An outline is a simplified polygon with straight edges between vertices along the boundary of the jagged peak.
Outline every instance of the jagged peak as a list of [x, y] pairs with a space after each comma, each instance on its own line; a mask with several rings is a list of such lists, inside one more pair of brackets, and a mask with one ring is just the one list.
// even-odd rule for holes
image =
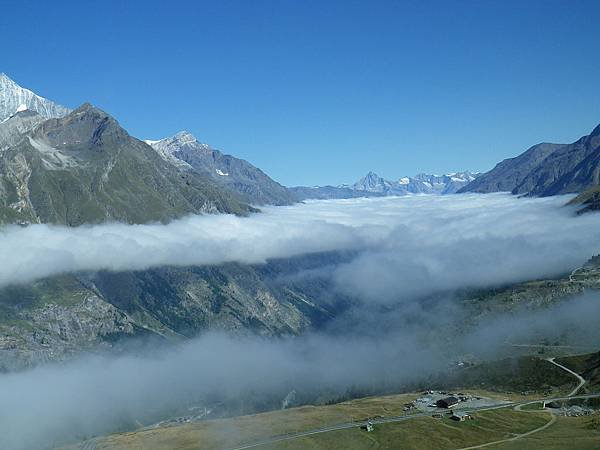
[[68, 114], [70, 110], [43, 97], [28, 89], [24, 88], [19, 85], [5, 73], [0, 73], [0, 120], [6, 119], [16, 112], [20, 108], [24, 106], [28, 109], [34, 110], [47, 119], [54, 118], [63, 117]]
[[593, 137], [600, 136], [600, 124], [591, 132], [590, 137]]
[[174, 135], [175, 136], [172, 137], [180, 140], [197, 140], [193, 134], [186, 130], [182, 130]]
[[5, 73], [1, 71], [0, 76], [0, 80], [10, 84], [17, 85], [17, 83]]
[[373, 171], [369, 171], [365, 176], [361, 178], [358, 182], [362, 182], [372, 180], [378, 180], [382, 178], [379, 175]]
[[82, 117], [88, 120], [95, 122], [101, 121], [104, 122], [109, 122], [120, 127], [117, 120], [108, 113], [96, 106], [88, 102], [86, 102], [74, 110], [69, 114], [63, 118], [59, 119], [64, 122], [71, 122], [76, 118], [80, 118]]

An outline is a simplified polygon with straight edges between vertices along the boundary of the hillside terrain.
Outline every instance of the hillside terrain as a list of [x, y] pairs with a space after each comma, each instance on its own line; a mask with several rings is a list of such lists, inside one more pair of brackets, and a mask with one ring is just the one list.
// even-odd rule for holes
[[[547, 196], [565, 194], [580, 193], [589, 189], [594, 189], [600, 182], [600, 125], [588, 135], [583, 137], [571, 144], [556, 144], [544, 143], [535, 145], [519, 156], [502, 161], [495, 168], [479, 177], [462, 188], [458, 192], [475, 192], [484, 193], [504, 191], [522, 195]], [[577, 202], [585, 202], [591, 196], [587, 194]]]
[[252, 209], [201, 175], [191, 172], [181, 173], [165, 161], [148, 145], [130, 136], [112, 117], [87, 103], [63, 118], [47, 120], [36, 124], [35, 116], [19, 114], [6, 122], [14, 129], [13, 122], [31, 118], [28, 123], [36, 125], [18, 138], [10, 138], [14, 143], [0, 153], [0, 222], [54, 223], [72, 226], [109, 221], [118, 221], [128, 223], [144, 223], [154, 221], [167, 221], [187, 214], [221, 212], [244, 214]]
[[563, 364], [572, 370], [580, 374], [586, 380], [586, 384], [583, 386], [583, 390], [587, 392], [597, 392], [600, 388], [600, 352], [596, 352], [593, 353], [569, 356], [556, 359], [559, 363]]
[[84, 352], [96, 353], [116, 350], [139, 337], [167, 344], [181, 342], [208, 331], [223, 331], [236, 335], [254, 334], [268, 336], [296, 335], [311, 327], [318, 327], [333, 316], [337, 304], [317, 303], [319, 286], [301, 282], [285, 286], [277, 280], [293, 267], [295, 271], [313, 267], [315, 262], [312, 256], [284, 261], [273, 261], [263, 267], [238, 264], [196, 267], [169, 267], [137, 272], [107, 272], [63, 275], [27, 284], [0, 289], [0, 371], [19, 370], [46, 362], [67, 360]]
[[594, 185], [581, 193], [569, 202], [569, 204], [576, 205], [581, 205], [582, 207], [577, 213], [583, 213], [592, 211], [596, 211], [600, 210], [600, 185]]
[[[320, 329], [352, 306], [352, 301], [333, 290], [329, 279], [312, 277], [281, 283], [282, 279], [299, 272], [315, 270], [348, 260], [350, 255], [332, 253], [269, 261], [266, 265], [225, 264], [220, 266], [170, 267], [134, 272], [102, 272], [64, 275], [40, 280], [26, 285], [0, 288], [0, 362], [2, 370], [13, 370], [36, 365], [48, 361], [70, 359], [83, 351], [100, 352], [114, 349], [136, 337], [151, 336], [173, 344], [211, 330], [219, 330], [237, 334], [254, 334], [274, 336], [299, 334], [309, 329]], [[479, 326], [506, 314], [518, 316], [522, 311], [543, 311], [551, 306], [567, 302], [582, 291], [600, 289], [600, 270], [590, 269], [578, 273], [576, 279], [564, 278], [527, 282], [498, 288], [459, 293], [456, 298], [465, 316], [435, 332], [427, 333], [422, 337], [438, 344], [447, 342], [449, 355], [461, 350], [455, 343]], [[555, 349], [541, 334], [538, 341], [520, 348], [521, 342], [509, 342], [493, 355], [498, 359]], [[559, 349], [574, 344], [593, 349], [593, 342], [586, 342], [585, 336], [573, 329], [571, 335], [560, 338]], [[429, 307], [434, 308], [436, 300], [432, 299]]]

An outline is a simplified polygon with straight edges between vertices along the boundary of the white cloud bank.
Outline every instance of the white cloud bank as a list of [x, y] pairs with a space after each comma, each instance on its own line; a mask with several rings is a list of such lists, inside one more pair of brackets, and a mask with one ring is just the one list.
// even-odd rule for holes
[[[143, 269], [163, 265], [215, 264], [230, 261], [257, 263], [273, 258], [320, 251], [354, 249], [357, 257], [330, 270], [339, 290], [367, 301], [396, 302], [454, 288], [508, 282], [567, 272], [600, 251], [600, 215], [574, 216], [574, 209], [562, 207], [568, 198], [520, 199], [504, 194], [436, 197], [426, 196], [315, 202], [288, 207], [266, 208], [264, 213], [245, 218], [222, 216], [191, 217], [168, 225], [105, 225], [72, 229], [39, 225], [26, 228], [10, 227], [0, 231], [0, 285], [26, 281], [67, 271]], [[429, 337], [428, 329], [450, 330], [462, 320], [462, 311], [448, 301], [437, 304], [404, 301], [390, 314], [387, 309], [368, 318], [369, 308], [338, 319], [328, 334], [310, 334], [296, 339], [266, 340], [257, 338], [237, 339], [212, 335], [203, 336], [175, 349], [157, 352], [153, 357], [92, 358], [0, 377], [0, 447], [22, 449], [47, 447], [98, 433], [113, 431], [155, 413], [167, 415], [190, 398], [233, 397], [248, 395], [285, 395], [292, 388], [301, 393], [324, 386], [341, 393], [350, 386], [369, 386], [412, 381], [444, 366], [454, 355]], [[547, 332], [560, 336], [566, 330], [592, 334], [600, 306], [593, 293], [540, 313], [536, 311], [489, 320], [455, 341], [456, 353], [480, 352], [495, 354], [511, 337], [525, 343]]]
[[568, 197], [555, 197], [542, 199], [518, 198], [505, 194], [475, 195], [426, 196], [310, 202], [294, 206], [266, 208], [263, 213], [244, 218], [226, 215], [189, 217], [166, 225], [133, 225], [113, 224], [71, 228], [33, 224], [26, 228], [8, 227], [0, 231], [0, 286], [28, 281], [64, 272], [103, 270], [138, 270], [167, 265], [201, 265], [227, 262], [260, 263], [270, 258], [286, 257], [312, 252], [353, 249], [358, 251], [358, 257], [350, 263], [337, 268], [334, 275], [338, 285], [349, 293], [375, 300], [388, 301], [464, 286], [480, 286], [545, 276], [568, 271], [600, 251], [600, 215], [574, 216], [574, 210], [563, 206]]

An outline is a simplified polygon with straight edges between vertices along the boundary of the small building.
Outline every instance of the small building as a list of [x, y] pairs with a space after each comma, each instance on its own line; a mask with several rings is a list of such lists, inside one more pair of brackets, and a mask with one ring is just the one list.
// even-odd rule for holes
[[463, 422], [461, 421], [470, 420], [473, 418], [470, 414], [469, 414], [465, 412], [458, 412], [454, 411], [451, 417], [452, 420]]
[[436, 402], [436, 406], [440, 408], [444, 408], [449, 409], [459, 404], [459, 399], [455, 397], [451, 396], [439, 400]]

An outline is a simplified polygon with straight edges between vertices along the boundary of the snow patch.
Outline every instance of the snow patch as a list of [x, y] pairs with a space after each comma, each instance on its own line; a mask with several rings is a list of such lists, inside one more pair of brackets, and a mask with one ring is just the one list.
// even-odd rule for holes
[[221, 176], [228, 176], [229, 174], [224, 172], [219, 169], [216, 169], [216, 173]]

